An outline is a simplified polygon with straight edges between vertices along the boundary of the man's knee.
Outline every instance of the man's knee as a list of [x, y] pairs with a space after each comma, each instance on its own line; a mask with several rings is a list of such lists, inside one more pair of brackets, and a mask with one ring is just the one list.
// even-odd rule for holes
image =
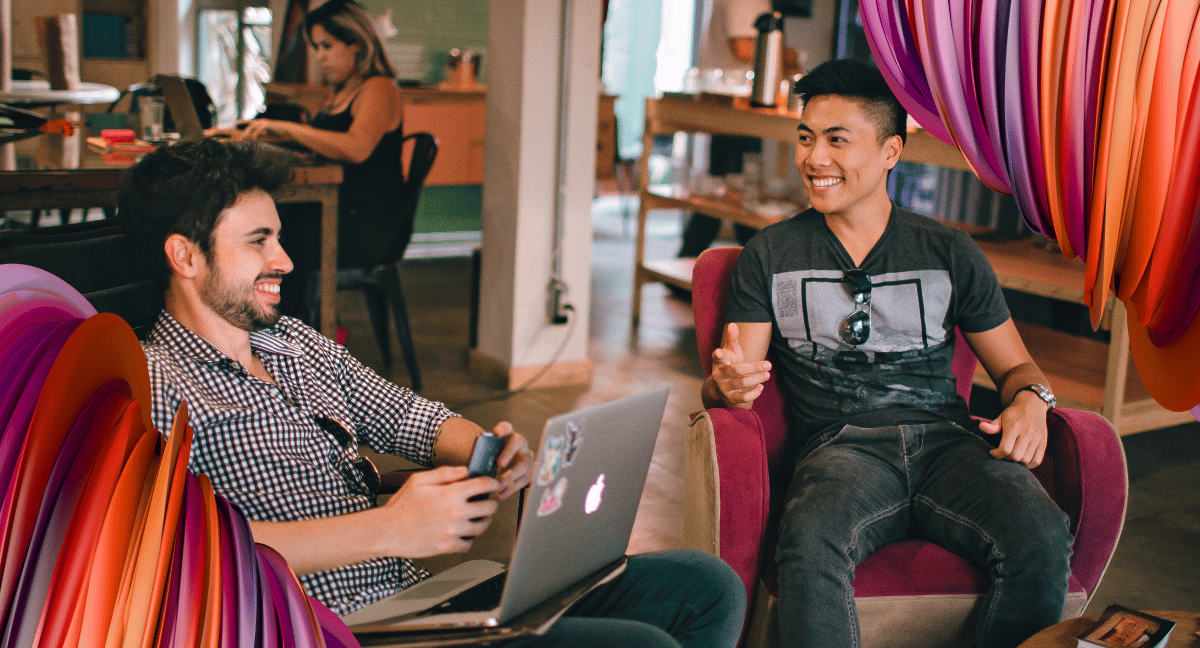
[[790, 500], [784, 506], [777, 546], [777, 560], [780, 564], [791, 563], [793, 567], [806, 570], [835, 568], [842, 572], [848, 570], [882, 545], [901, 536], [907, 527], [908, 513], [907, 502], [881, 499], [872, 506], [844, 499], [839, 503], [802, 495]]
[[636, 620], [608, 618], [602, 619], [565, 617], [558, 620], [545, 635], [517, 641], [506, 645], [512, 648], [577, 648], [581, 646], [596, 648], [630, 648], [634, 646], [652, 648], [679, 648], [680, 643], [664, 630], [652, 624]]
[[1039, 506], [1027, 507], [1010, 528], [1019, 531], [1008, 534], [1003, 546], [997, 548], [1006, 559], [1004, 571], [1012, 575], [1020, 571], [1029, 570], [1046, 575], [1059, 575], [1065, 579], [1070, 570], [1069, 561], [1072, 550], [1073, 537], [1069, 529], [1069, 519], [1066, 514], [1047, 498], [1047, 502]]
[[745, 587], [740, 577], [731, 567], [718, 557], [705, 552], [686, 550], [671, 550], [633, 556], [629, 559], [629, 570], [633, 573], [643, 573], [651, 576], [662, 585], [671, 589], [702, 613], [708, 612], [716, 616], [728, 616], [740, 618], [746, 607]]

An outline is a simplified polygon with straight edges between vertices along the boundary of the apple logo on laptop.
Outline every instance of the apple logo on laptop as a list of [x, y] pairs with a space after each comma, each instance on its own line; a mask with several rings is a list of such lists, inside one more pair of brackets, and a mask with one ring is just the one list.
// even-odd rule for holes
[[600, 474], [595, 482], [588, 490], [585, 500], [584, 510], [586, 514], [592, 514], [601, 506], [603, 491], [605, 487], [605, 478], [604, 474]]

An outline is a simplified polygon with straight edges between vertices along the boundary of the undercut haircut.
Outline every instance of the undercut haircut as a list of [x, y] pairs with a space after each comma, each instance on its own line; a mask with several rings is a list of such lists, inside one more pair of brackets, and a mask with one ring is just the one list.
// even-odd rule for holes
[[143, 157], [125, 176], [119, 194], [118, 221], [144, 270], [162, 290], [168, 288], [172, 271], [163, 246], [170, 235], [179, 234], [198, 245], [207, 258], [211, 259], [214, 231], [224, 210], [233, 205], [242, 194], [255, 190], [272, 193], [291, 179], [291, 163], [285, 155], [252, 141], [224, 142], [209, 138], [196, 142], [183, 142], [161, 147]]
[[874, 65], [854, 59], [838, 59], [822, 63], [795, 83], [795, 91], [804, 104], [817, 96], [834, 95], [860, 102], [867, 117], [875, 123], [880, 145], [893, 135], [898, 135], [906, 143], [907, 112], [895, 96], [882, 75]]

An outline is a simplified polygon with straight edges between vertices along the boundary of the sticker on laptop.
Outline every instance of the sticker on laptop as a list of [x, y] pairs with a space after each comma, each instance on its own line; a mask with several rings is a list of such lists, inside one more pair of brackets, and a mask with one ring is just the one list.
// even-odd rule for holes
[[558, 479], [552, 488], [546, 488], [543, 492], [536, 514], [540, 517], [551, 515], [560, 509], [568, 486], [568, 481], [566, 477]]
[[566, 437], [562, 435], [550, 435], [545, 441], [541, 456], [541, 465], [537, 473], [536, 482], [538, 486], [547, 486], [558, 476], [563, 464], [563, 457], [566, 446]]
[[583, 433], [584, 421], [580, 420], [569, 420], [567, 424], [566, 439], [562, 463], [565, 466], [571, 466], [573, 462], [583, 438]]

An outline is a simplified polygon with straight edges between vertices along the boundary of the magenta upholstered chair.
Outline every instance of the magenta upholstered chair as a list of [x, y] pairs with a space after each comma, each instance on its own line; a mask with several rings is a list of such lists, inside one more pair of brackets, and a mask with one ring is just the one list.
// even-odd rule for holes
[[[751, 606], [743, 645], [761, 646], [778, 644], [774, 545], [781, 500], [791, 476], [791, 466], [782, 466], [786, 439], [780, 395], [773, 377], [751, 410], [735, 408], [712, 409], [694, 416], [686, 450], [689, 507], [685, 514], [685, 531], [693, 546], [718, 554], [741, 575]], [[989, 583], [986, 574], [973, 564], [930, 542], [911, 540], [887, 545], [857, 567], [854, 585], [864, 646], [966, 646], [973, 640], [976, 609]], [[1049, 414], [1049, 447], [1043, 464], [1033, 472], [1070, 519], [1074, 541], [1068, 599], [1064, 619], [1080, 616], [1109, 563], [1123, 524], [1128, 488], [1124, 453], [1118, 436], [1105, 419], [1092, 413], [1060, 408]], [[729, 276], [741, 248], [713, 248], [698, 258], [693, 275], [693, 305], [700, 359], [707, 375], [711, 370], [711, 352], [720, 344]], [[954, 363], [960, 393], [968, 398], [976, 360], [966, 343], [959, 343]]]

